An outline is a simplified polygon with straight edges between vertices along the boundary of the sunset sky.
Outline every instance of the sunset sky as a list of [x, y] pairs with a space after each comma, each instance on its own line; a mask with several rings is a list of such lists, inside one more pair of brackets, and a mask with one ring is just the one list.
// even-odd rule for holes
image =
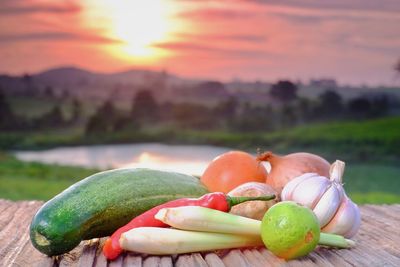
[[53, 67], [71, 65], [95, 71], [110, 72], [133, 68], [162, 69], [184, 77], [230, 79], [235, 78], [273, 81], [284, 78], [306, 81], [311, 78], [332, 77], [341, 83], [362, 84], [399, 84], [392, 67], [400, 57], [400, 0], [282, 0], [278, 1], [244, 0], [94, 0], [58, 0], [0, 0], [0, 72], [12, 74], [41, 71]]

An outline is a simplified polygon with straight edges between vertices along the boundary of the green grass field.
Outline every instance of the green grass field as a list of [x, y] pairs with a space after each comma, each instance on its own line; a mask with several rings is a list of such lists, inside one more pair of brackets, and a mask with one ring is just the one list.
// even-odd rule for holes
[[400, 159], [400, 117], [391, 117], [387, 118], [357, 122], [337, 122], [299, 127], [285, 131], [269, 134], [266, 138], [266, 142], [270, 144], [277, 144], [286, 149], [297, 146], [325, 154], [333, 154], [349, 160], [358, 160], [363, 161], [372, 159], [378, 161], [380, 157], [384, 161], [394, 159]]
[[[344, 180], [348, 193], [357, 203], [400, 203], [400, 117], [391, 117], [381, 119], [357, 122], [339, 122], [298, 127], [283, 131], [268, 133], [237, 133], [202, 131], [181, 131], [162, 129], [132, 132], [120, 132], [103, 136], [84, 137], [80, 131], [76, 129], [61, 131], [38, 132], [30, 134], [0, 133], [0, 148], [7, 149], [39, 149], [56, 146], [67, 145], [80, 145], [110, 143], [148, 142], [158, 142], [186, 144], [210, 144], [254, 151], [258, 148], [283, 154], [295, 151], [306, 151], [320, 154], [332, 162], [337, 158], [348, 162]], [[40, 199], [45, 200], [50, 198], [75, 182], [95, 172], [84, 168], [55, 166], [36, 163], [24, 163], [6, 154], [0, 154], [0, 198], [19, 199]]]
[[244, 149], [251, 149], [260, 148], [264, 150], [271, 150], [283, 153], [302, 150], [308, 151], [323, 155], [330, 160], [338, 158], [348, 161], [372, 161], [387, 162], [400, 161], [400, 117], [390, 117], [386, 118], [356, 122], [336, 122], [303, 126], [276, 132], [240, 133], [225, 131], [188, 131], [164, 128], [123, 131], [101, 135], [83, 136], [83, 130], [77, 129], [62, 129], [43, 132], [34, 132], [29, 134], [21, 133], [0, 133], [0, 149], [40, 149], [57, 146], [83, 145], [113, 143], [157, 142], [187, 144], [209, 144]]
[[27, 200], [25, 199], [48, 200], [72, 184], [96, 172], [96, 170], [87, 169], [76, 167], [71, 167], [22, 162], [6, 154], [0, 154], [0, 198], [15, 200]]
[[369, 120], [357, 122], [353, 121], [341, 122], [334, 122], [322, 124], [317, 124], [297, 127], [281, 131], [266, 133], [235, 134], [223, 132], [215, 132], [205, 135], [201, 133], [192, 133], [199, 140], [203, 139], [207, 143], [244, 148], [260, 148], [264, 150], [271, 150], [286, 153], [302, 150], [316, 153], [322, 155], [332, 161], [338, 158], [348, 161], [368, 161], [391, 162], [400, 160], [400, 117], [388, 117], [388, 118]]
[[380, 164], [348, 163], [346, 169], [343, 180], [345, 189], [349, 196], [356, 202], [361, 204], [364, 203], [383, 204], [396, 203], [400, 203], [400, 166]]
[[[72, 184], [96, 172], [96, 170], [87, 169], [76, 167], [71, 167], [22, 162], [6, 154], [1, 154], [0, 159], [0, 198], [16, 200], [34, 199], [39, 200], [48, 200]], [[350, 197], [359, 204], [366, 203], [373, 203], [377, 204], [388, 203], [400, 203], [400, 167], [391, 166], [380, 164], [355, 164], [348, 164], [344, 179], [345, 188]]]

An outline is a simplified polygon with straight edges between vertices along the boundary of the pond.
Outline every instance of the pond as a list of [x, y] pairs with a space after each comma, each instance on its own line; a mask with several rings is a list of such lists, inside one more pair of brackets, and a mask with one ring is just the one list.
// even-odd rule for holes
[[18, 159], [25, 161], [33, 161], [45, 163], [65, 165], [71, 165], [96, 168], [104, 170], [113, 168], [136, 167], [142, 167], [175, 171], [195, 175], [201, 175], [206, 167], [213, 158], [232, 149], [221, 147], [202, 145], [170, 145], [155, 143], [143, 143], [141, 144], [96, 145], [92, 146], [62, 147], [39, 151], [17, 151], [14, 153]]

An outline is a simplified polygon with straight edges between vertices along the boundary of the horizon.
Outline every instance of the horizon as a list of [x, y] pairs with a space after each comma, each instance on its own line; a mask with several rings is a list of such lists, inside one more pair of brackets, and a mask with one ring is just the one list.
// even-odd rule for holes
[[226, 79], [222, 79], [206, 77], [189, 77], [177, 74], [169, 71], [165, 69], [155, 69], [146, 68], [134, 67], [112, 71], [98, 71], [74, 65], [59, 65], [34, 72], [30, 73], [26, 72], [17, 74], [9, 74], [11, 73], [0, 72], [0, 76], [4, 75], [12, 77], [21, 77], [25, 75], [39, 75], [46, 72], [55, 70], [66, 69], [74, 69], [88, 72], [92, 74], [99, 75], [109, 75], [133, 71], [145, 71], [162, 73], [164, 71], [169, 75], [171, 75], [181, 79], [193, 81], [218, 81], [224, 83], [238, 82], [249, 83], [253, 83], [257, 82], [268, 83], [272, 84], [280, 81], [287, 80], [297, 84], [309, 85], [312, 81], [330, 80], [334, 80], [339, 87], [351, 87], [358, 88], [362, 87], [371, 88], [400, 88], [397, 84], [390, 85], [378, 84], [361, 84], [341, 83], [332, 77], [314, 77], [307, 80], [303, 80], [299, 79], [295, 80], [291, 80], [290, 78], [278, 78], [269, 80], [265, 79], [243, 79], [239, 77], [234, 77]]
[[183, 1], [171, 0], [127, 1], [92, 0], [78, 1], [74, 0], [54, 2], [45, 0], [17, 1], [5, 0], [0, 5], [0, 25], [9, 25], [0, 29], [0, 58], [0, 74], [21, 75], [25, 73], [39, 73], [46, 70], [66, 66], [71, 66], [97, 73], [111, 73], [133, 70], [165, 71], [184, 78], [229, 81], [236, 79], [243, 81], [275, 81], [284, 79], [305, 82], [315, 79], [334, 78], [340, 85], [399, 86], [399, 80], [395, 73], [394, 66], [400, 56], [400, 26], [400, 2], [385, 0], [378, 3], [372, 0], [334, 1], [250, 1], [238, 0], [229, 2], [222, 0], [204, 1], [200, 3], [190, 0]]

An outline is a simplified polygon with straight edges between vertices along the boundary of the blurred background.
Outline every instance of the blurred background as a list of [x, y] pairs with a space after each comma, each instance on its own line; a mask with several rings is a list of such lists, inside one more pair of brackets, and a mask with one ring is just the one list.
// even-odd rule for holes
[[344, 181], [348, 193], [358, 203], [400, 203], [400, 26], [400, 2], [396, 0], [339, 0], [333, 1], [301, 0], [261, 1], [127, 0], [68, 0], [60, 1], [38, 0], [1, 0], [0, 9], [0, 198], [47, 200], [73, 183], [97, 171], [120, 167], [146, 167], [166, 169], [199, 175], [215, 156], [235, 148], [254, 153], [269, 150], [282, 155], [299, 150], [318, 154], [333, 162], [336, 158], [347, 162]]

